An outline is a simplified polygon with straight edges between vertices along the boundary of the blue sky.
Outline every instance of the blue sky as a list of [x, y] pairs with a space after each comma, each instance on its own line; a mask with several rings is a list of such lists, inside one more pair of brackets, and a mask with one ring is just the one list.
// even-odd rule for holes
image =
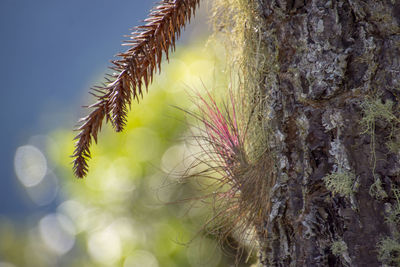
[[[99, 81], [113, 55], [123, 50], [120, 45], [124, 34], [128, 34], [130, 28], [140, 23], [147, 15], [155, 1], [150, 0], [13, 0], [0, 0], [0, 51], [1, 55], [0, 68], [1, 93], [0, 118], [1, 125], [0, 138], [0, 215], [18, 219], [39, 209], [27, 197], [15, 176], [13, 162], [17, 147], [26, 144], [31, 136], [44, 134], [58, 127], [73, 127], [76, 119], [81, 113], [80, 107], [83, 103], [89, 87]], [[52, 209], [51, 204], [40, 209]]]

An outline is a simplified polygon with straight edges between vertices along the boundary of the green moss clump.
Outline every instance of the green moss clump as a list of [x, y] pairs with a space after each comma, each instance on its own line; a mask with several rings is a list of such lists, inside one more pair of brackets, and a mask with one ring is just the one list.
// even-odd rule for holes
[[349, 197], [350, 197], [353, 192], [353, 185], [355, 180], [355, 176], [354, 173], [346, 171], [341, 171], [343, 172], [336, 172], [328, 175], [323, 178], [323, 179], [328, 190], [329, 190], [334, 194], [338, 194], [342, 196]]

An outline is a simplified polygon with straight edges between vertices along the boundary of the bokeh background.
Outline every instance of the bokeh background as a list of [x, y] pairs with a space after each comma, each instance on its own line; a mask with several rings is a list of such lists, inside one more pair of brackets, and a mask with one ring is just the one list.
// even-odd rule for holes
[[214, 236], [205, 234], [202, 227], [208, 212], [191, 202], [181, 201], [196, 194], [196, 185], [180, 185], [175, 174], [185, 169], [185, 160], [191, 152], [184, 137], [191, 132], [185, 113], [173, 106], [192, 110], [194, 105], [185, 91], [227, 86], [223, 75], [224, 50], [218, 45], [206, 45], [210, 30], [208, 24], [209, 4], [204, 4], [196, 17], [185, 31], [169, 64], [163, 63], [163, 72], [155, 77], [155, 81], [142, 102], [134, 104], [126, 130], [121, 134], [114, 133], [109, 125], [103, 128], [98, 145], [93, 147], [89, 176], [83, 180], [77, 180], [72, 176], [70, 156], [73, 150], [73, 129], [77, 120], [88, 112], [80, 107], [92, 102], [87, 90], [93, 85], [101, 82], [112, 57], [122, 50], [120, 43], [132, 27], [141, 23], [155, 2], [151, 0], [35, 0], [0, 0], [0, 7], [0, 79], [1, 83], [0, 180], [0, 267], [28, 266], [229, 266], [234, 260], [228, 250], [223, 252]]

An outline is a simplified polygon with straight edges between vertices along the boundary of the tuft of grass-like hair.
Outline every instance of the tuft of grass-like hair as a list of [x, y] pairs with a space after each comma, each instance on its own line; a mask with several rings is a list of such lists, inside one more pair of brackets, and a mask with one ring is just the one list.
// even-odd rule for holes
[[230, 243], [238, 253], [237, 257], [238, 261], [245, 252], [246, 247], [252, 249], [257, 246], [257, 238], [264, 227], [270, 211], [270, 190], [274, 180], [274, 164], [267, 151], [254, 155], [253, 146], [248, 134], [249, 127], [252, 123], [252, 116], [242, 110], [243, 105], [238, 105], [235, 95], [230, 90], [227, 102], [219, 104], [208, 91], [204, 97], [197, 93], [194, 102], [198, 109], [197, 113], [186, 111], [189, 115], [197, 121], [199, 133], [193, 136], [201, 152], [195, 156], [194, 160], [183, 177], [183, 180], [194, 180], [201, 185], [204, 193], [200, 199], [207, 203], [211, 202], [212, 212], [211, 218], [206, 222], [205, 228], [226, 243], [233, 238], [236, 244]]

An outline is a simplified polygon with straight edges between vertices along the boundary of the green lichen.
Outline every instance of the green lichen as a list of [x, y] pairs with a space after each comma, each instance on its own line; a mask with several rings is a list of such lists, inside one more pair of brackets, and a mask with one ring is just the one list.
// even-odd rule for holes
[[375, 182], [370, 186], [369, 193], [371, 196], [377, 199], [383, 199], [387, 197], [388, 196], [384, 189], [383, 189], [381, 180], [379, 178], [375, 177]]
[[389, 150], [391, 153], [395, 153], [396, 154], [400, 152], [400, 142], [397, 137], [397, 134], [396, 137], [395, 137], [391, 140], [387, 141], [386, 146]]
[[332, 254], [338, 257], [342, 255], [343, 253], [347, 252], [347, 250], [348, 248], [346, 243], [341, 239], [334, 241], [331, 246]]
[[371, 133], [375, 128], [375, 122], [378, 120], [384, 120], [390, 123], [395, 121], [399, 122], [400, 121], [393, 112], [393, 101], [388, 100], [384, 103], [379, 99], [369, 99], [362, 104], [362, 106], [364, 115], [360, 122], [364, 129], [363, 133]]
[[392, 237], [387, 237], [383, 238], [379, 241], [377, 245], [378, 251], [378, 259], [384, 264], [391, 266], [400, 266], [400, 235], [399, 231], [400, 221], [400, 189], [396, 187], [392, 188], [392, 190], [395, 200], [394, 206], [393, 204], [388, 211], [388, 215], [385, 216], [385, 222], [392, 228], [391, 233], [392, 231]]
[[353, 185], [355, 180], [355, 176], [354, 173], [347, 171], [339, 171], [341, 172], [336, 172], [328, 175], [323, 178], [325, 185], [334, 195], [337, 194], [342, 195], [340, 196], [350, 197], [353, 192]]
[[388, 99], [384, 104], [380, 99], [369, 99], [360, 106], [362, 107], [364, 116], [362, 118], [360, 122], [361, 126], [363, 127], [362, 134], [368, 134], [372, 137], [371, 144], [371, 149], [374, 157], [373, 158], [376, 162], [375, 153], [375, 130], [377, 121], [383, 121], [389, 124], [391, 131], [387, 141], [386, 146], [391, 150], [395, 150], [400, 147], [400, 143], [396, 139], [396, 123], [400, 123], [400, 119], [396, 115], [393, 110], [394, 103]]
[[386, 217], [385, 220], [388, 224], [392, 224], [396, 226], [400, 226], [400, 189], [396, 188], [395, 187], [392, 191], [394, 195], [395, 199], [395, 203], [390, 212]]
[[399, 130], [397, 126], [400, 122], [400, 120], [393, 111], [394, 103], [388, 99], [384, 102], [378, 98], [373, 99], [367, 99], [361, 106], [363, 110], [364, 115], [361, 120], [360, 123], [363, 129], [361, 133], [364, 134], [369, 134], [371, 137], [371, 155], [372, 173], [375, 181], [370, 188], [370, 195], [376, 198], [381, 199], [387, 197], [387, 195], [383, 188], [380, 180], [375, 171], [376, 169], [377, 158], [376, 155], [376, 135], [375, 137], [376, 124], [379, 120], [382, 123], [387, 123], [391, 129], [390, 134], [386, 143], [385, 144], [389, 151], [393, 153], [397, 151], [400, 146], [400, 144], [397, 139]]
[[391, 266], [400, 266], [400, 242], [397, 240], [392, 239], [392, 238], [388, 237], [384, 238], [379, 242], [377, 246], [378, 250], [378, 258], [382, 263], [387, 264]]

